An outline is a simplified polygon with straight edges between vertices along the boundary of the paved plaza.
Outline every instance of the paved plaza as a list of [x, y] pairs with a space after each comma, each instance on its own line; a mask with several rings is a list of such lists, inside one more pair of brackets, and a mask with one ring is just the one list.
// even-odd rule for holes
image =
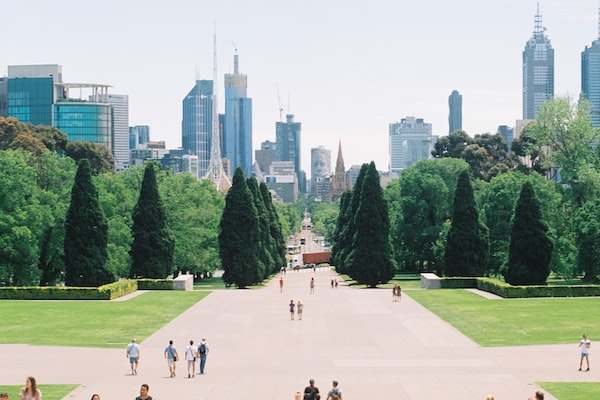
[[[301, 391], [313, 377], [322, 393], [326, 394], [333, 379], [339, 380], [344, 400], [395, 399], [420, 400], [438, 398], [449, 400], [483, 400], [490, 393], [497, 399], [525, 400], [538, 390], [535, 381], [595, 381], [594, 362], [592, 358], [592, 372], [577, 372], [579, 355], [578, 342], [579, 332], [574, 332], [574, 344], [491, 348], [482, 348], [411, 299], [409, 291], [405, 291], [400, 302], [392, 302], [391, 289], [352, 289], [342, 284], [336, 289], [330, 288], [330, 281], [338, 276], [327, 267], [301, 271], [284, 274], [284, 291], [280, 293], [278, 277], [262, 289], [215, 291], [142, 342], [138, 375], [131, 376], [124, 343], [121, 349], [110, 349], [16, 345], [0, 345], [2, 360], [0, 374], [2, 384], [22, 384], [28, 375], [35, 376], [39, 384], [80, 384], [67, 399], [88, 400], [95, 391], [105, 400], [134, 400], [142, 383], [149, 383], [151, 395], [157, 400], [179, 400], [189, 398], [197, 400], [292, 400], [296, 391]], [[185, 348], [191, 338], [197, 343], [205, 335], [210, 347], [205, 374], [188, 380], [184, 356]], [[177, 377], [171, 378], [162, 352], [172, 338], [181, 358], [177, 368]], [[288, 305], [291, 299], [305, 303], [303, 320], [290, 320]], [[310, 277], [316, 280], [315, 294], [309, 294]]]

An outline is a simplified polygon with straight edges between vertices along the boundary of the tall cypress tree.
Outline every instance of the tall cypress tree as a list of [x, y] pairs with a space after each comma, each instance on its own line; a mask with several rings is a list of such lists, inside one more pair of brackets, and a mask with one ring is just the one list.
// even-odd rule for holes
[[349, 275], [359, 283], [365, 284], [370, 287], [374, 287], [378, 284], [387, 282], [394, 276], [394, 269], [392, 261], [391, 247], [389, 243], [389, 231], [390, 227], [387, 202], [384, 198], [379, 176], [374, 163], [372, 161], [368, 166], [361, 186], [359, 203], [355, 217], [355, 234], [352, 241], [352, 248], [346, 262]]
[[544, 285], [550, 272], [549, 264], [552, 256], [553, 244], [547, 233], [548, 228], [541, 215], [540, 207], [531, 182], [527, 181], [523, 184], [516, 206], [511, 231], [511, 236], [508, 265], [505, 275], [506, 282], [512, 285]]
[[81, 159], [79, 164], [71, 194], [71, 200], [65, 223], [64, 251], [65, 257], [65, 283], [69, 286], [98, 286], [115, 281], [115, 277], [105, 266], [108, 259], [107, 249], [108, 237], [108, 226], [106, 218], [98, 202], [98, 193], [92, 182], [92, 174], [90, 164], [87, 159]]
[[257, 247], [259, 263], [257, 267], [259, 275], [264, 279], [270, 274], [273, 269], [273, 261], [270, 250], [270, 245], [269, 216], [265, 207], [256, 178], [251, 177], [247, 179], [248, 187], [251, 191], [258, 216], [259, 228], [259, 243]]
[[445, 276], [482, 276], [489, 254], [489, 235], [487, 227], [479, 221], [479, 216], [473, 193], [469, 172], [465, 170], [459, 174], [453, 205], [453, 212], [451, 226], [447, 236], [447, 241], [445, 251]]
[[341, 258], [342, 249], [343, 245], [342, 240], [343, 238], [342, 233], [348, 222], [349, 214], [348, 216], [348, 211], [352, 198], [352, 191], [345, 191], [342, 195], [340, 201], [340, 209], [338, 214], [338, 218], [335, 230], [333, 234], [331, 254], [331, 260], [336, 269], [337, 273], [344, 273]]
[[278, 272], [280, 268], [286, 266], [286, 260], [285, 258], [287, 246], [285, 239], [283, 236], [282, 227], [278, 214], [267, 186], [264, 182], [260, 182], [260, 189], [263, 201], [269, 214], [269, 221], [270, 245], [271, 257], [274, 263], [273, 269], [274, 267], [273, 273]]
[[222, 278], [227, 285], [235, 284], [239, 288], [244, 288], [255, 283], [262, 281], [262, 277], [259, 273], [257, 266], [259, 261], [257, 248], [259, 244], [259, 226], [258, 213], [252, 195], [244, 177], [243, 171], [239, 166], [235, 171], [231, 186], [225, 198], [225, 207], [220, 222], [219, 245], [219, 252], [224, 273]]
[[356, 230], [355, 221], [355, 216], [359, 206], [361, 189], [366, 172], [368, 168], [368, 164], [363, 164], [356, 181], [354, 188], [351, 193], [351, 197], [349, 200], [349, 206], [347, 207], [343, 217], [346, 221], [339, 237], [339, 253], [336, 266], [336, 272], [345, 273], [347, 272], [346, 260], [352, 249], [353, 238]]
[[132, 233], [133, 241], [130, 252], [132, 263], [130, 277], [142, 277], [163, 279], [172, 272], [174, 249], [174, 238], [167, 225], [166, 216], [157, 185], [155, 169], [159, 168], [155, 162], [148, 162], [145, 167], [139, 198], [132, 215], [133, 222]]

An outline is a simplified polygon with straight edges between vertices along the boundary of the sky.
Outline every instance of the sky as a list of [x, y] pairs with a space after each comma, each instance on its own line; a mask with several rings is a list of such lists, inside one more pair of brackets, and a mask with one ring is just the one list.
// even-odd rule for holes
[[[301, 1], [279, 0], [107, 0], [101, 1], [73, 0], [19, 0], [3, 4], [3, 37], [0, 43], [0, 67], [6, 76], [8, 65], [62, 64], [64, 82], [112, 84], [109, 93], [129, 95], [129, 125], [150, 125], [151, 140], [165, 140], [168, 148], [181, 147], [182, 101], [198, 79], [213, 79], [213, 31], [217, 32], [219, 112], [224, 113], [223, 74], [233, 72], [233, 56], [237, 48], [240, 72], [248, 76], [248, 95], [253, 101], [253, 149], [259, 149], [263, 140], [275, 141], [275, 123], [280, 120], [280, 107], [302, 124], [302, 168], [310, 176], [310, 149], [321, 145], [331, 150], [333, 170], [340, 140], [346, 167], [373, 161], [379, 170], [389, 170], [388, 126], [410, 115], [432, 124], [433, 135], [448, 135], [448, 96], [455, 89], [463, 95], [463, 129], [470, 135], [496, 132], [498, 125], [515, 126], [515, 120], [522, 118], [522, 50], [533, 32], [537, 0], [423, 0], [417, 1], [395, 0], [305, 0]], [[580, 52], [598, 38], [598, 0], [540, 0], [539, 4], [543, 25], [555, 51], [555, 96], [580, 97]]]

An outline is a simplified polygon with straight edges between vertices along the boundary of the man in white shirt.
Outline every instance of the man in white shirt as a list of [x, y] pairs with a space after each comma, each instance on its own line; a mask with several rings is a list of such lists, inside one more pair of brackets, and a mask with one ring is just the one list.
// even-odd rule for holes
[[194, 341], [190, 340], [189, 344], [186, 348], [185, 359], [186, 357], [187, 362], [188, 374], [188, 378], [193, 378], [195, 375], [195, 365], [196, 359], [198, 356], [198, 350], [196, 346], [194, 346]]
[[133, 338], [131, 342], [127, 347], [127, 353], [126, 355], [129, 359], [131, 370], [132, 375], [137, 375], [137, 368], [140, 356], [140, 350], [135, 338]]

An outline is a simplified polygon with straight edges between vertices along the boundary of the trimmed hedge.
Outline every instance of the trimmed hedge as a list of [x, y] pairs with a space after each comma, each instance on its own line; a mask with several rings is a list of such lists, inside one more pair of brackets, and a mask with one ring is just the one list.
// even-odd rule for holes
[[522, 286], [513, 286], [504, 282], [490, 278], [473, 278], [468, 277], [464, 278], [441, 278], [441, 288], [475, 288], [492, 293], [504, 298], [525, 298], [548, 297], [581, 297], [600, 296], [600, 285], [585, 285], [563, 286], [540, 285]]
[[173, 279], [137, 279], [138, 290], [174, 290], [173, 283]]
[[0, 287], [0, 299], [11, 300], [110, 300], [118, 298], [134, 292], [139, 289], [142, 290], [173, 290], [173, 281], [168, 279], [141, 279], [139, 280], [124, 280], [104, 285], [96, 288], [92, 287], [61, 287], [57, 286], [39, 287]]

